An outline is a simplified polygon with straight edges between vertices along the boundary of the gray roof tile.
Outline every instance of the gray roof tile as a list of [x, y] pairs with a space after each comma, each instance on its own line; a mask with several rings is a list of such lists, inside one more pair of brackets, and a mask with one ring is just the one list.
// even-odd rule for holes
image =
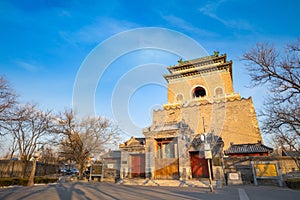
[[231, 145], [225, 152], [226, 155], [229, 154], [244, 153], [242, 154], [253, 153], [263, 153], [272, 152], [273, 150], [273, 149], [264, 145], [260, 143], [256, 143], [254, 144], [231, 144]]

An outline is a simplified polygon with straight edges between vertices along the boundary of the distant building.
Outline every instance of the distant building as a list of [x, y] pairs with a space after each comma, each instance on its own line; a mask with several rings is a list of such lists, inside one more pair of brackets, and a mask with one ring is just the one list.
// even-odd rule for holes
[[104, 166], [103, 174], [104, 172], [103, 178], [104, 180], [113, 182], [118, 179], [120, 178], [120, 168], [121, 156], [121, 152], [118, 150], [111, 150], [109, 151], [103, 155], [102, 154], [103, 162], [103, 168]]
[[128, 141], [120, 145], [121, 157], [121, 178], [145, 178], [145, 163], [146, 165], [145, 156], [145, 138], [137, 138], [131, 137]]

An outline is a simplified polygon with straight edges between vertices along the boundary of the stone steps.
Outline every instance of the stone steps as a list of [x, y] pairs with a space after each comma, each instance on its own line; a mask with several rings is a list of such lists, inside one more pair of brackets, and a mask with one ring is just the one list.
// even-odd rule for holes
[[[208, 188], [209, 186], [209, 180], [161, 180], [143, 179], [123, 179], [118, 182], [115, 184], [126, 185], [132, 185], [151, 186], [165, 186], [184, 187], [203, 187]], [[213, 186], [216, 187], [217, 183], [216, 181], [213, 181]]]

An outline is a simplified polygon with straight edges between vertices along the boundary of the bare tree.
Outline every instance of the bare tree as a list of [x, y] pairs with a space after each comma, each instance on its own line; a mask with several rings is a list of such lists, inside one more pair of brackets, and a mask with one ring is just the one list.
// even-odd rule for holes
[[0, 136], [3, 136], [6, 132], [6, 122], [10, 119], [12, 114], [11, 110], [17, 103], [18, 102], [16, 100], [17, 96], [15, 92], [11, 87], [6, 79], [2, 77], [0, 77]]
[[300, 38], [297, 42], [287, 45], [285, 53], [282, 54], [272, 46], [267, 44], [259, 44], [248, 52], [243, 55], [243, 59], [247, 61], [247, 69], [252, 80], [252, 86], [267, 86], [269, 94], [265, 102], [264, 107], [261, 112], [263, 123], [262, 131], [265, 133], [274, 135], [277, 142], [285, 151], [289, 150], [300, 152], [300, 74]]
[[59, 121], [59, 129], [56, 130], [57, 133], [62, 133], [63, 136], [60, 141], [60, 154], [67, 160], [71, 160], [77, 163], [80, 177], [82, 175], [89, 158], [94, 155], [102, 153], [108, 145], [118, 142], [118, 128], [109, 120], [105, 118], [99, 117], [89, 117], [81, 119], [77, 119], [73, 111], [65, 111], [64, 114], [58, 117]]
[[50, 164], [55, 164], [59, 162], [58, 157], [58, 152], [56, 148], [49, 143], [42, 146], [40, 153], [40, 156], [38, 160], [42, 163], [43, 173], [45, 175], [49, 174], [48, 173], [48, 171], [47, 171]]
[[46, 143], [48, 139], [49, 133], [50, 125], [52, 121], [52, 116], [50, 111], [44, 112], [37, 109], [35, 105], [27, 104], [25, 105], [19, 105], [14, 109], [15, 117], [8, 121], [9, 126], [9, 130], [16, 145], [14, 150], [19, 154], [20, 158], [23, 162], [22, 174], [23, 178], [25, 176], [27, 167], [30, 160], [38, 149], [40, 147]]
[[40, 156], [39, 161], [44, 163], [45, 164], [51, 164], [49, 163], [53, 164], [58, 163], [58, 150], [54, 147], [50, 144], [52, 143], [46, 143], [48, 144], [44, 145]]

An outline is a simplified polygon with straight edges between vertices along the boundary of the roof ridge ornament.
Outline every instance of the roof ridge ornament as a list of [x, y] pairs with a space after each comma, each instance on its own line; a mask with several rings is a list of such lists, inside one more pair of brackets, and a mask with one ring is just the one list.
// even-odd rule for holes
[[219, 55], [219, 51], [214, 51], [214, 52], [213, 56], [218, 57]]

